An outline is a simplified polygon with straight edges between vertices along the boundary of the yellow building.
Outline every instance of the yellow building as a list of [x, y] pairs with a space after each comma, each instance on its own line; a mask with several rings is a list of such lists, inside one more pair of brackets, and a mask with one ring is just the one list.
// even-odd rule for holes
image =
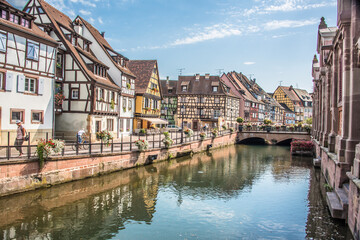
[[136, 95], [135, 106], [134, 129], [147, 129], [154, 125], [167, 124], [167, 121], [160, 119], [161, 100], [162, 98], [160, 86], [158, 67], [156, 60], [131, 60], [128, 64], [129, 69], [136, 75], [135, 86], [135, 93]]
[[303, 106], [301, 101], [295, 92], [292, 86], [288, 87], [283, 86], [279, 86], [275, 91], [273, 95], [273, 97], [278, 103], [282, 103], [286, 105], [291, 111], [295, 113], [296, 117], [295, 118], [295, 122], [297, 123], [303, 120]]

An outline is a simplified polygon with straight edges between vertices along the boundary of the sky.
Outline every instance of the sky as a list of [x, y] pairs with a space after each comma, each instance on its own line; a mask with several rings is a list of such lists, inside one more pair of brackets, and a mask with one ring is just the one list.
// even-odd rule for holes
[[[336, 0], [46, 0], [52, 5], [66, 14], [73, 20], [78, 14], [91, 23], [101, 32], [105, 32], [105, 38], [114, 49], [131, 60], [140, 59], [157, 59], [159, 68], [160, 78], [165, 79], [167, 75], [173, 80], [177, 80], [179, 74], [185, 75], [204, 74], [218, 75], [222, 72], [236, 71], [254, 79], [264, 89], [268, 92], [272, 92], [280, 85], [302, 88], [312, 92], [312, 85], [311, 66], [313, 57], [316, 52], [317, 34], [318, 26], [322, 15], [329, 26], [336, 26], [337, 10]], [[21, 9], [26, 4], [27, 0], [7, 0], [12, 4]]]

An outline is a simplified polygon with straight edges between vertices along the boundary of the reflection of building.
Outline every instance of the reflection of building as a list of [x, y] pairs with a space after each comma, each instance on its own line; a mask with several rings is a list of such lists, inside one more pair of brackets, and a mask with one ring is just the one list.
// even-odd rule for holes
[[145, 129], [150, 128], [151, 124], [165, 124], [168, 122], [160, 118], [161, 101], [161, 97], [162, 99], [158, 69], [157, 60], [131, 60], [128, 64], [129, 69], [136, 75], [136, 80], [135, 87], [136, 97], [134, 127], [135, 129], [139, 129], [143, 128]]
[[236, 119], [239, 115], [239, 99], [225, 83], [221, 81], [218, 76], [211, 76], [206, 73], [204, 77], [198, 74], [194, 76], [179, 76], [177, 87], [178, 105], [178, 123], [179, 127], [183, 123], [194, 130], [198, 130], [207, 123], [209, 127], [218, 127], [223, 124], [227, 126], [234, 126]]
[[12, 143], [16, 136], [17, 120], [21, 121], [34, 140], [38, 133], [40, 138], [44, 138], [46, 133], [52, 136], [53, 126], [53, 113], [54, 109], [53, 104], [54, 73], [57, 42], [38, 28], [37, 24], [34, 24], [35, 18], [29, 14], [13, 7], [5, 1], [0, 1], [0, 8], [1, 15], [0, 22], [0, 104], [0, 143], [7, 143], [7, 132], [13, 132], [10, 137]]
[[166, 79], [168, 80], [161, 80], [161, 90], [163, 99], [161, 105], [161, 117], [162, 119], [166, 119], [169, 123], [171, 125], [175, 125], [177, 121], [177, 97], [176, 93], [177, 87], [177, 81], [173, 81]]
[[[314, 104], [313, 136], [315, 140], [317, 152], [317, 157], [321, 159], [321, 165], [322, 171], [329, 185], [334, 188], [333, 192], [327, 194], [328, 203], [333, 217], [346, 219], [355, 239], [359, 239], [360, 222], [359, 217], [360, 210], [359, 206], [360, 152], [360, 126], [359, 122], [360, 112], [360, 96], [359, 92], [360, 74], [360, 23], [359, 19], [360, 7], [358, 0], [344, 0], [338, 2], [337, 27], [328, 27], [322, 17], [318, 29], [317, 51], [319, 58], [315, 56], [313, 60]], [[333, 206], [339, 206], [337, 212], [333, 211]]]
[[64, 93], [65, 99], [61, 107], [61, 111], [57, 111], [55, 128], [57, 132], [64, 133], [74, 136], [79, 129], [84, 128], [94, 137], [96, 132], [107, 130], [115, 134], [117, 133], [116, 124], [118, 117], [118, 96], [120, 89], [108, 76], [107, 72], [110, 68], [102, 62], [90, 51], [92, 42], [83, 35], [80, 27], [72, 22], [70, 18], [44, 1], [38, 0], [29, 1], [24, 9], [36, 17], [35, 21], [38, 26], [55, 40], [60, 43], [56, 66], [57, 70], [57, 87], [56, 91]]

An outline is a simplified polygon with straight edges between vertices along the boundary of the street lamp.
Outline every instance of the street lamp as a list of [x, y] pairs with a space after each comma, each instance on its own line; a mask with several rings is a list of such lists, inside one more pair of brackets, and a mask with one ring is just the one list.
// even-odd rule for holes
[[182, 122], [181, 127], [182, 125], [181, 129], [182, 127], [181, 132], [181, 143], [183, 143], [183, 139], [184, 125], [184, 116], [185, 106], [183, 105], [181, 105], [182, 120]]

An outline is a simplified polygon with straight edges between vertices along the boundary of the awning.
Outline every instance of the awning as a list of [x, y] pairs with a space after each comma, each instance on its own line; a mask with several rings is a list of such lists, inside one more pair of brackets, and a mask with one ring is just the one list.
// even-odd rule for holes
[[168, 121], [163, 119], [157, 118], [140, 118], [140, 119], [148, 121], [155, 124], [168, 124]]

